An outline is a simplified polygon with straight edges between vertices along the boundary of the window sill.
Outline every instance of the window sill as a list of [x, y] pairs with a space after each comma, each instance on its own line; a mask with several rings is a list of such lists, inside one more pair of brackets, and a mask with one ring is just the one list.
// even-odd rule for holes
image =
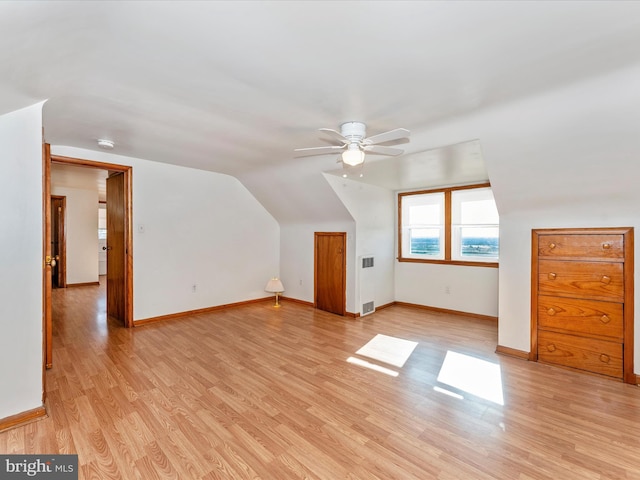
[[400, 257], [396, 259], [399, 262], [422, 263], [433, 264], [454, 265], [459, 266], [467, 266], [480, 267], [499, 268], [499, 262], [486, 262], [470, 261], [448, 260], [434, 260], [424, 259], [408, 258]]

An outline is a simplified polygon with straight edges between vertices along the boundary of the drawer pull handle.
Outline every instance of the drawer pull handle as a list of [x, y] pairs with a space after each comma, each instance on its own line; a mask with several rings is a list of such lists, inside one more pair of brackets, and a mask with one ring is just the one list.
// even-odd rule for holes
[[602, 246], [602, 248], [606, 250], [606, 249], [610, 249], [611, 248], [611, 244], [607, 243], [604, 243]]
[[609, 276], [605, 275], [603, 275], [601, 279], [601, 282], [606, 285], [607, 285], [611, 282], [611, 278]]
[[555, 275], [557, 274], [552, 272], [548, 274], [548, 279], [551, 280], [555, 280], [557, 275]]
[[609, 356], [605, 354], [601, 354], [600, 357], [600, 361], [604, 363], [609, 363], [610, 359], [610, 357]]
[[549, 308], [547, 311], [548, 315], [552, 316], [555, 315], [556, 312], [554, 308]]
[[551, 344], [547, 345], [547, 349], [549, 352], [553, 352], [557, 349], [556, 348], [554, 344]]
[[601, 319], [600, 319], [602, 323], [606, 324], [610, 322], [610, 318], [605, 314], [603, 315], [602, 315]]
[[549, 248], [553, 250], [554, 248], [555, 250], [556, 244], [554, 243], [550, 243], [549, 246]]

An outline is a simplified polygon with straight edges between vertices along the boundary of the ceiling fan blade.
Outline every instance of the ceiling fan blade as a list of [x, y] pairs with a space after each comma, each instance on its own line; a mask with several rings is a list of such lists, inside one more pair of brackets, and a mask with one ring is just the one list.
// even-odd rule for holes
[[410, 131], [402, 128], [398, 128], [393, 130], [369, 137], [363, 140], [363, 145], [371, 145], [390, 142], [398, 140], [407, 139], [410, 135]]
[[349, 142], [350, 141], [339, 132], [335, 130], [327, 128], [320, 128], [319, 131], [323, 132], [330, 136], [337, 141], [338, 141], [343, 144], [348, 144]]
[[296, 156], [302, 156], [319, 155], [336, 153], [344, 149], [344, 146], [323, 146], [321, 147], [300, 148], [294, 150]]
[[378, 145], [365, 145], [363, 148], [365, 152], [369, 152], [375, 154], [395, 156], [402, 154], [404, 150], [397, 148], [390, 147]]

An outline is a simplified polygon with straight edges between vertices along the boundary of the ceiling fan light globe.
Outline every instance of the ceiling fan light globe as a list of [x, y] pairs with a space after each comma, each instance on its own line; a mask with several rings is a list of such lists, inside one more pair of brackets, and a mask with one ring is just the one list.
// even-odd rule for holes
[[342, 159], [344, 163], [351, 166], [355, 166], [360, 164], [364, 162], [364, 152], [359, 149], [348, 149], [342, 153]]

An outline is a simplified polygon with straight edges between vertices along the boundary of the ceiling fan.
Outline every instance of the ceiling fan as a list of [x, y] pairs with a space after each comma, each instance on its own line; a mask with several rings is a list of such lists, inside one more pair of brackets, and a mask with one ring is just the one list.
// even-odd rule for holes
[[340, 132], [327, 128], [318, 129], [329, 135], [337, 144], [329, 146], [304, 148], [295, 149], [297, 156], [316, 155], [335, 153], [342, 151], [341, 160], [345, 165], [355, 166], [364, 162], [365, 151], [377, 154], [395, 156], [402, 154], [404, 150], [380, 144], [406, 143], [410, 135], [409, 130], [401, 128], [396, 129], [366, 138], [366, 124], [359, 122], [352, 121], [340, 124]]

